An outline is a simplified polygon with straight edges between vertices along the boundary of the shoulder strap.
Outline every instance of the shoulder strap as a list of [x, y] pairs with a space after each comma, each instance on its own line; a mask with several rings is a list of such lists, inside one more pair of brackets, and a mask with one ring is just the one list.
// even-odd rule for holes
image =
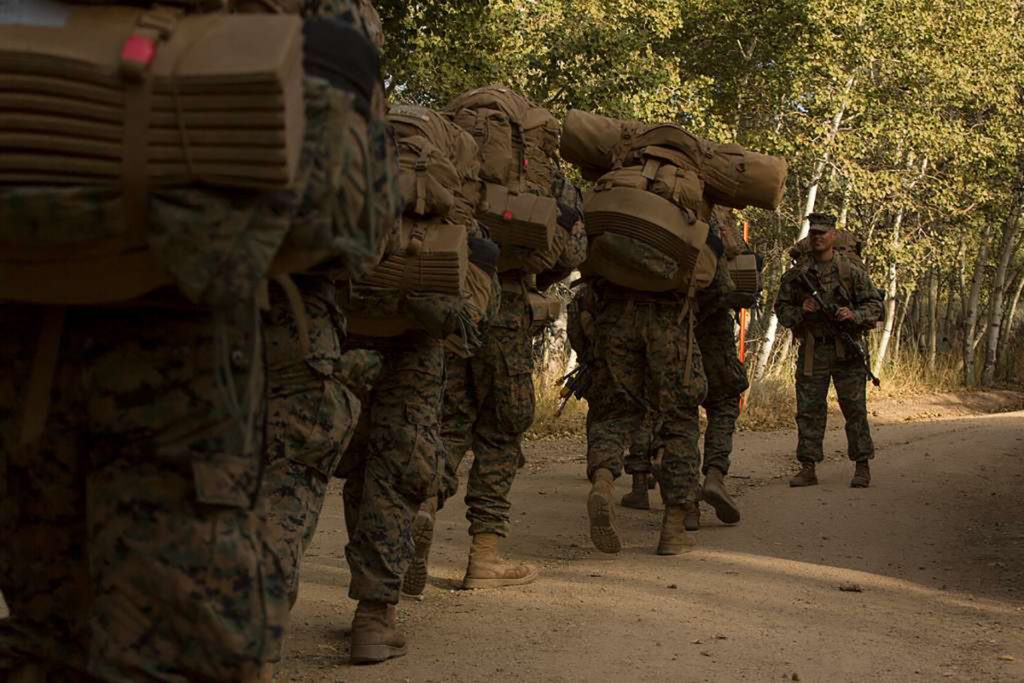
[[836, 260], [840, 281], [846, 292], [852, 296], [853, 288], [853, 283], [852, 266], [849, 259], [844, 254], [836, 253]]

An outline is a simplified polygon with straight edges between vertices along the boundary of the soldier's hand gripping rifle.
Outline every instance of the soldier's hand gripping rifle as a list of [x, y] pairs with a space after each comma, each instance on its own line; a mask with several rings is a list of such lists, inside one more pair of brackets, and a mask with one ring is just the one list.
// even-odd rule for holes
[[570, 399], [574, 396], [578, 399], [584, 398], [592, 383], [592, 375], [589, 364], [584, 363], [580, 363], [571, 371], [563, 377], [561, 381], [562, 387], [560, 391], [561, 402], [555, 414], [556, 417], [560, 417], [567, 405]]
[[843, 344], [855, 354], [864, 367], [868, 377], [874, 386], [879, 387], [881, 381], [871, 371], [869, 354], [862, 342], [857, 339], [845, 329], [837, 317], [839, 308], [836, 304], [829, 305], [824, 302], [820, 293], [820, 284], [805, 270], [799, 273], [799, 280], [801, 284], [811, 297], [815, 301], [826, 318], [826, 322], [833, 333]]

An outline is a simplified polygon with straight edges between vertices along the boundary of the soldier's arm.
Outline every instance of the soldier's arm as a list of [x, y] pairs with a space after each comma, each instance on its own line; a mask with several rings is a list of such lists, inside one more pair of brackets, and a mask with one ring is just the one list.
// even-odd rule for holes
[[802, 307], [804, 295], [795, 275], [795, 270], [789, 270], [783, 277], [780, 284], [780, 289], [775, 303], [774, 310], [780, 324], [789, 329], [795, 328], [803, 322], [804, 318]]
[[854, 279], [854, 286], [855, 290], [852, 294], [853, 304], [854, 321], [858, 326], [870, 327], [883, 318], [884, 312], [883, 295], [874, 285], [866, 272], [858, 270]]

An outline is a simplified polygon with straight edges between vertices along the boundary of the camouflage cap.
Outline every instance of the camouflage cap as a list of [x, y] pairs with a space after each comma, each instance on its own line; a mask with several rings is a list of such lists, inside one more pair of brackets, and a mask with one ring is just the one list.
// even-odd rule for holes
[[812, 213], [807, 216], [810, 232], [827, 232], [835, 228], [837, 221], [836, 217], [830, 214], [822, 213]]

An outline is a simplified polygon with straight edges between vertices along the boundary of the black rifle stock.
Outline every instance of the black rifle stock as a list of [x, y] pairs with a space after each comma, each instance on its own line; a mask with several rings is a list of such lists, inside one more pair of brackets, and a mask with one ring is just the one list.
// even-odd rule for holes
[[820, 283], [814, 282], [807, 271], [801, 271], [799, 275], [800, 282], [820, 308], [831, 330], [840, 341], [855, 354], [863, 365], [868, 377], [874, 386], [880, 387], [880, 379], [871, 371], [869, 354], [863, 344], [842, 327], [841, 323], [836, 319], [838, 306], [825, 304], [820, 293]]

